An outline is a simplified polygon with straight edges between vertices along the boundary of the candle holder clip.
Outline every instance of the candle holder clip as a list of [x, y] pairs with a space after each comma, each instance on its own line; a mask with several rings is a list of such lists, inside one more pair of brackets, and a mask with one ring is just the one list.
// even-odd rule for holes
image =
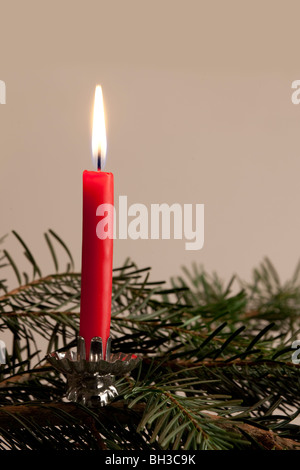
[[115, 383], [116, 376], [122, 376], [128, 373], [136, 367], [140, 363], [140, 358], [134, 354], [116, 353], [111, 353], [111, 337], [107, 341], [106, 354], [104, 355], [102, 337], [95, 337], [91, 339], [90, 347], [89, 360], [86, 359], [86, 347], [84, 338], [79, 335], [77, 343], [77, 348], [68, 350], [64, 352], [53, 352], [47, 355], [47, 359], [53, 367], [64, 375], [67, 380], [67, 387], [66, 398], [70, 401], [77, 402], [91, 407], [98, 406], [105, 406], [118, 396], [118, 392]]

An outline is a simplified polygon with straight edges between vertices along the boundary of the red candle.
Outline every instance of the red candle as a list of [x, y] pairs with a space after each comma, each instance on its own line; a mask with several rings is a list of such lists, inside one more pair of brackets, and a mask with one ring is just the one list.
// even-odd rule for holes
[[103, 171], [106, 154], [106, 141], [103, 102], [101, 87], [97, 85], [95, 95], [94, 114], [92, 147], [94, 159], [97, 167], [97, 171], [83, 171], [83, 217], [82, 250], [81, 295], [80, 322], [80, 335], [85, 339], [87, 360], [88, 359], [91, 339], [96, 336], [102, 338], [104, 355], [105, 355], [107, 340], [110, 333], [112, 285], [113, 251], [113, 231], [112, 226], [113, 216], [109, 208], [113, 208], [114, 200], [114, 191], [113, 174]]

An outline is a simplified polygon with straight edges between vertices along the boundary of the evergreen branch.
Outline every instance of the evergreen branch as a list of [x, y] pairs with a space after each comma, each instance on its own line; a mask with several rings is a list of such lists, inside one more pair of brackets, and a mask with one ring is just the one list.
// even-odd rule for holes
[[[62, 274], [53, 274], [45, 276], [35, 280], [33, 280], [12, 290], [8, 292], [4, 295], [0, 296], [0, 303], [11, 298], [29, 290], [29, 292], [32, 287], [43, 286], [47, 283], [50, 283], [57, 280], [61, 280], [63, 281], [66, 276], [65, 272]], [[68, 273], [67, 276], [73, 277], [79, 279], [80, 282], [80, 274], [74, 273]]]
[[[90, 431], [95, 439], [99, 450], [108, 449], [107, 445], [101, 436], [101, 427], [111, 425], [112, 421], [118, 422], [121, 426], [127, 426], [130, 424], [137, 428], [146, 410], [146, 405], [140, 403], [129, 409], [124, 402], [115, 402], [109, 406], [92, 412], [78, 405], [71, 403], [51, 403], [46, 405], [40, 404], [7, 406], [0, 410], [0, 429], [4, 429], [15, 432], [18, 430], [30, 429], [37, 422], [41, 431], [50, 426], [61, 427], [65, 427], [68, 421], [67, 417], [72, 417], [73, 424], [87, 427]], [[247, 439], [250, 436], [256, 445], [260, 444], [264, 450], [299, 450], [300, 444], [292, 439], [284, 438], [277, 435], [272, 430], [264, 429], [247, 424], [231, 421], [212, 415], [206, 414], [206, 421], [214, 423], [228, 435], [236, 434], [240, 436], [240, 442], [244, 444], [245, 448], [252, 447], [248, 440], [247, 446]], [[45, 434], [39, 436], [41, 441], [36, 443], [36, 448], [44, 448], [45, 444]]]
[[[43, 361], [44, 353], [39, 349], [37, 337], [42, 336], [47, 352], [75, 347], [79, 324], [80, 292], [81, 273], [73, 272], [74, 262], [66, 244], [51, 230], [44, 235], [56, 272], [43, 277], [35, 256], [18, 234], [13, 233], [33, 271], [32, 276], [21, 271], [14, 257], [4, 248], [0, 254], [0, 268], [4, 274], [0, 284], [3, 293], [0, 297], [0, 331], [11, 331], [13, 350], [7, 353], [7, 364], [0, 366], [0, 448], [121, 449], [234, 449], [247, 448], [282, 449], [299, 448], [300, 426], [294, 423], [299, 407], [299, 365], [291, 363], [291, 343], [299, 332], [300, 290], [300, 262], [289, 281], [282, 283], [274, 267], [268, 259], [253, 271], [253, 282], [243, 283], [234, 276], [225, 285], [217, 274], [209, 275], [195, 263], [190, 270], [183, 268], [183, 276], [171, 279], [171, 287], [165, 287], [163, 282], [151, 282], [149, 268], [139, 268], [128, 260], [113, 272], [113, 285], [111, 330], [114, 351], [134, 352], [143, 356], [142, 366], [118, 382], [119, 399], [106, 409], [94, 410], [64, 402], [65, 380]], [[57, 242], [68, 259], [65, 272], [59, 272], [60, 263], [56, 249]], [[18, 288], [8, 289], [5, 270], [13, 272], [19, 284]], [[231, 293], [238, 281], [236, 293]]]

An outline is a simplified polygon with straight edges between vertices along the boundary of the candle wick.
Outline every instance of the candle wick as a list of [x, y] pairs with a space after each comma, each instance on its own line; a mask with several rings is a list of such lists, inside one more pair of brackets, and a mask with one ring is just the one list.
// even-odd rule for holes
[[97, 167], [98, 171], [101, 171], [101, 157], [100, 153], [98, 153], [97, 162]]

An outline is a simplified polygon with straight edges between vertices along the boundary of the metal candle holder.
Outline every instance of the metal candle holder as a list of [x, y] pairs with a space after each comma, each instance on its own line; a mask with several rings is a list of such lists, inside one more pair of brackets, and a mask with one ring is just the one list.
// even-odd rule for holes
[[97, 406], [105, 406], [118, 396], [118, 392], [114, 384], [116, 376], [122, 376], [129, 372], [137, 366], [141, 359], [135, 355], [121, 353], [111, 354], [111, 337], [107, 341], [106, 353], [104, 355], [102, 337], [94, 337], [91, 341], [90, 346], [89, 361], [86, 357], [86, 347], [84, 337], [78, 336], [77, 349], [70, 349], [65, 352], [56, 352], [50, 353], [47, 357], [48, 360], [55, 369], [64, 374], [67, 379], [67, 389], [66, 396], [68, 400], [80, 403], [90, 407]]

